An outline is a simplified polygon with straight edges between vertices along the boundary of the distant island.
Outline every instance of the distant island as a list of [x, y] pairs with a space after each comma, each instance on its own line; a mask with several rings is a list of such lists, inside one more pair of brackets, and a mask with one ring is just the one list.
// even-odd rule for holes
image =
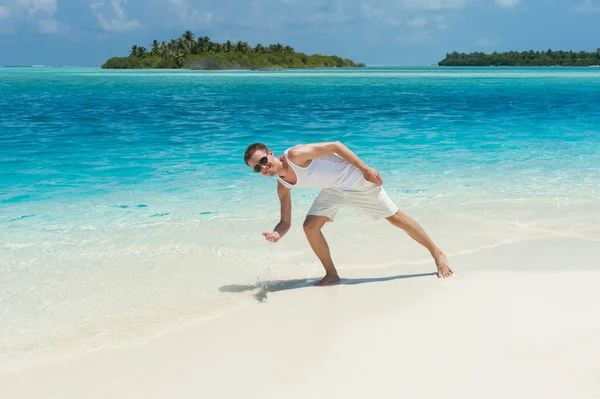
[[268, 70], [274, 70], [288, 68], [364, 67], [366, 64], [356, 63], [349, 59], [344, 59], [334, 55], [330, 56], [319, 54], [309, 55], [295, 51], [292, 47], [279, 44], [272, 44], [265, 46], [261, 44], [251, 47], [248, 43], [243, 41], [219, 43], [213, 42], [206, 36], [196, 38], [191, 31], [187, 31], [178, 38], [168, 42], [153, 40], [150, 52], [145, 47], [133, 45], [128, 57], [112, 57], [100, 67], [104, 69], [122, 69], [163, 68], [172, 69], [181, 68], [201, 70], [235, 69]]
[[445, 58], [438, 63], [439, 66], [589, 66], [600, 65], [600, 48], [595, 52], [554, 51], [550, 49], [546, 51], [532, 51], [534, 50], [520, 52], [514, 51], [507, 52], [486, 54], [482, 52], [464, 53], [455, 52], [447, 54]]

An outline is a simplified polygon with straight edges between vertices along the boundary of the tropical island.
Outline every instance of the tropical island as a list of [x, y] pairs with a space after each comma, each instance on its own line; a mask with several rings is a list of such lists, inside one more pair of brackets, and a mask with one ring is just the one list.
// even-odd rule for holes
[[188, 30], [179, 37], [168, 42], [153, 40], [150, 52], [145, 47], [133, 45], [128, 57], [112, 57], [100, 67], [106, 69], [144, 69], [148, 68], [157, 69], [177, 69], [181, 68], [201, 70], [233, 69], [270, 70], [289, 68], [362, 67], [366, 64], [358, 63], [334, 55], [330, 56], [320, 54], [308, 55], [304, 53], [295, 51], [292, 47], [279, 44], [262, 45], [260, 43], [253, 47], [243, 41], [219, 43], [213, 42], [206, 36], [195, 38], [194, 34]]
[[446, 57], [437, 64], [440, 66], [589, 66], [600, 65], [600, 48], [595, 52], [589, 52], [581, 51], [577, 52], [569, 51], [554, 51], [550, 49], [546, 51], [525, 51], [521, 52], [513, 51], [499, 53], [495, 52], [488, 54], [482, 52], [464, 53], [453, 52], [446, 54]]

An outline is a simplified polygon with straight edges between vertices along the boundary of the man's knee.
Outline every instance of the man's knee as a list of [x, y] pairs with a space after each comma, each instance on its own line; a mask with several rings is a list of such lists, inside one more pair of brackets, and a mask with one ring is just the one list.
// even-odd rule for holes
[[307, 216], [303, 224], [303, 226], [304, 232], [308, 235], [316, 233], [320, 231], [324, 224], [322, 217], [312, 216]]
[[388, 221], [394, 225], [400, 228], [405, 229], [408, 225], [409, 221], [406, 215], [402, 214], [399, 210], [395, 214], [387, 218]]

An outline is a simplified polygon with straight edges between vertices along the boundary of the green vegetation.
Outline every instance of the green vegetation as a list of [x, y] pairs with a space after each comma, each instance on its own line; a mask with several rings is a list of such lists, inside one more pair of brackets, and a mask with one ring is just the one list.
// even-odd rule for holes
[[486, 54], [481, 52], [467, 53], [462, 53], [454, 52], [446, 55], [444, 59], [437, 64], [441, 66], [583, 66], [600, 65], [600, 48], [595, 52], [554, 51], [549, 49], [548, 51], [532, 51], [534, 50], [519, 52], [513, 51], [500, 53], [494, 52], [490, 54]]
[[332, 67], [364, 67], [364, 64], [355, 64], [351, 59], [343, 59], [337, 56], [326, 56], [321, 54], [309, 55], [299, 52], [295, 52], [292, 47], [279, 44], [273, 44], [266, 46], [259, 44], [252, 48], [247, 42], [239, 41], [235, 43], [228, 41], [222, 44], [213, 42], [207, 37], [200, 37], [196, 39], [191, 31], [186, 31], [182, 36], [168, 43], [154, 40], [149, 53], [145, 47], [133, 45], [128, 57], [112, 57], [101, 66], [106, 69], [168, 68], [209, 69], [266, 69]]

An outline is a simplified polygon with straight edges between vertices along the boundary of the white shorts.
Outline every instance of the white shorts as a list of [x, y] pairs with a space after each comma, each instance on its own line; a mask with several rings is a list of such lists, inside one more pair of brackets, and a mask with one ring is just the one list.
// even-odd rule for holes
[[328, 188], [321, 190], [307, 214], [309, 215], [320, 216], [327, 216], [332, 222], [338, 210], [342, 207], [347, 207], [362, 211], [370, 216], [374, 219], [386, 218], [395, 214], [399, 209], [393, 202], [382, 187], [368, 181], [361, 176], [361, 179], [349, 189], [344, 191], [333, 188]]

